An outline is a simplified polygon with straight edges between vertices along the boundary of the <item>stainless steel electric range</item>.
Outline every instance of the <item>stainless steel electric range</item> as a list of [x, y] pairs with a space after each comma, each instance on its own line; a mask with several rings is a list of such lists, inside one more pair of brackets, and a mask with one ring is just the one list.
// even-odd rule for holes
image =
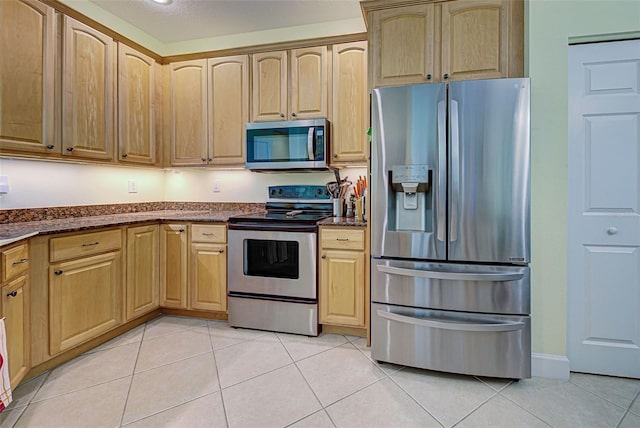
[[229, 325], [236, 327], [241, 327], [316, 336], [318, 332], [317, 275], [317, 222], [322, 219], [331, 216], [332, 206], [329, 195], [324, 186], [304, 185], [287, 186], [269, 186], [265, 213], [255, 213], [231, 217], [229, 221], [228, 244], [229, 248], [228, 281]]

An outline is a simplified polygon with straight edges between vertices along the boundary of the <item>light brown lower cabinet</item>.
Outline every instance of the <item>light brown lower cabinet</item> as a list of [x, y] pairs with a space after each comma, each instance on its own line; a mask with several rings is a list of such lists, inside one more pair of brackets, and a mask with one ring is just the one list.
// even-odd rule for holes
[[187, 304], [188, 256], [188, 228], [187, 224], [160, 224], [160, 306], [172, 308], [186, 308]]
[[122, 323], [122, 299], [121, 250], [52, 264], [49, 268], [49, 309], [50, 353], [53, 355], [71, 348], [110, 330]]
[[22, 379], [28, 371], [30, 367], [30, 330], [29, 307], [29, 286], [28, 275], [22, 275], [17, 278], [7, 282], [0, 289], [1, 294], [0, 301], [0, 312], [5, 319], [5, 326], [6, 330], [9, 374], [10, 381], [12, 386], [17, 385]]
[[365, 296], [365, 229], [324, 227], [320, 229], [319, 294], [319, 323], [324, 324], [355, 327], [365, 327]]
[[128, 321], [153, 310], [159, 308], [159, 225], [146, 225], [144, 226], [131, 227], [127, 229], [126, 274], [126, 320]]
[[226, 312], [227, 308], [227, 299], [226, 274], [227, 268], [226, 245], [222, 244], [193, 243], [191, 247], [191, 266], [190, 309], [218, 311]]

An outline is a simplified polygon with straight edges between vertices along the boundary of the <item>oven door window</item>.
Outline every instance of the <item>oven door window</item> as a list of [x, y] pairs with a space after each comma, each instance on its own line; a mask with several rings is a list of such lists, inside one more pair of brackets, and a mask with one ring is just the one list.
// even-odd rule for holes
[[250, 276], [294, 279], [299, 279], [299, 243], [295, 241], [244, 239], [244, 274]]

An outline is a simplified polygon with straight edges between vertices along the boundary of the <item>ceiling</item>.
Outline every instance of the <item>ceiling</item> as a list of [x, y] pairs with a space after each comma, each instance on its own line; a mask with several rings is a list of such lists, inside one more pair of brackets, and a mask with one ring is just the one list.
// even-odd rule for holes
[[149, 0], [90, 0], [90, 1], [162, 42], [167, 44], [196, 39], [218, 37], [229, 35], [320, 23], [358, 18], [363, 18], [358, 0], [174, 0], [168, 5], [159, 5]]

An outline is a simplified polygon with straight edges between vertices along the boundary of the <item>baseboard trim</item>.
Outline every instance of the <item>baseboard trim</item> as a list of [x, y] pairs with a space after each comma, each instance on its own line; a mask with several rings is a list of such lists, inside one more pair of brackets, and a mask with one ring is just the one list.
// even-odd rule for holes
[[555, 379], [568, 380], [570, 376], [570, 366], [568, 358], [566, 356], [547, 354], [542, 354], [532, 353], [532, 377], [538, 377]]

